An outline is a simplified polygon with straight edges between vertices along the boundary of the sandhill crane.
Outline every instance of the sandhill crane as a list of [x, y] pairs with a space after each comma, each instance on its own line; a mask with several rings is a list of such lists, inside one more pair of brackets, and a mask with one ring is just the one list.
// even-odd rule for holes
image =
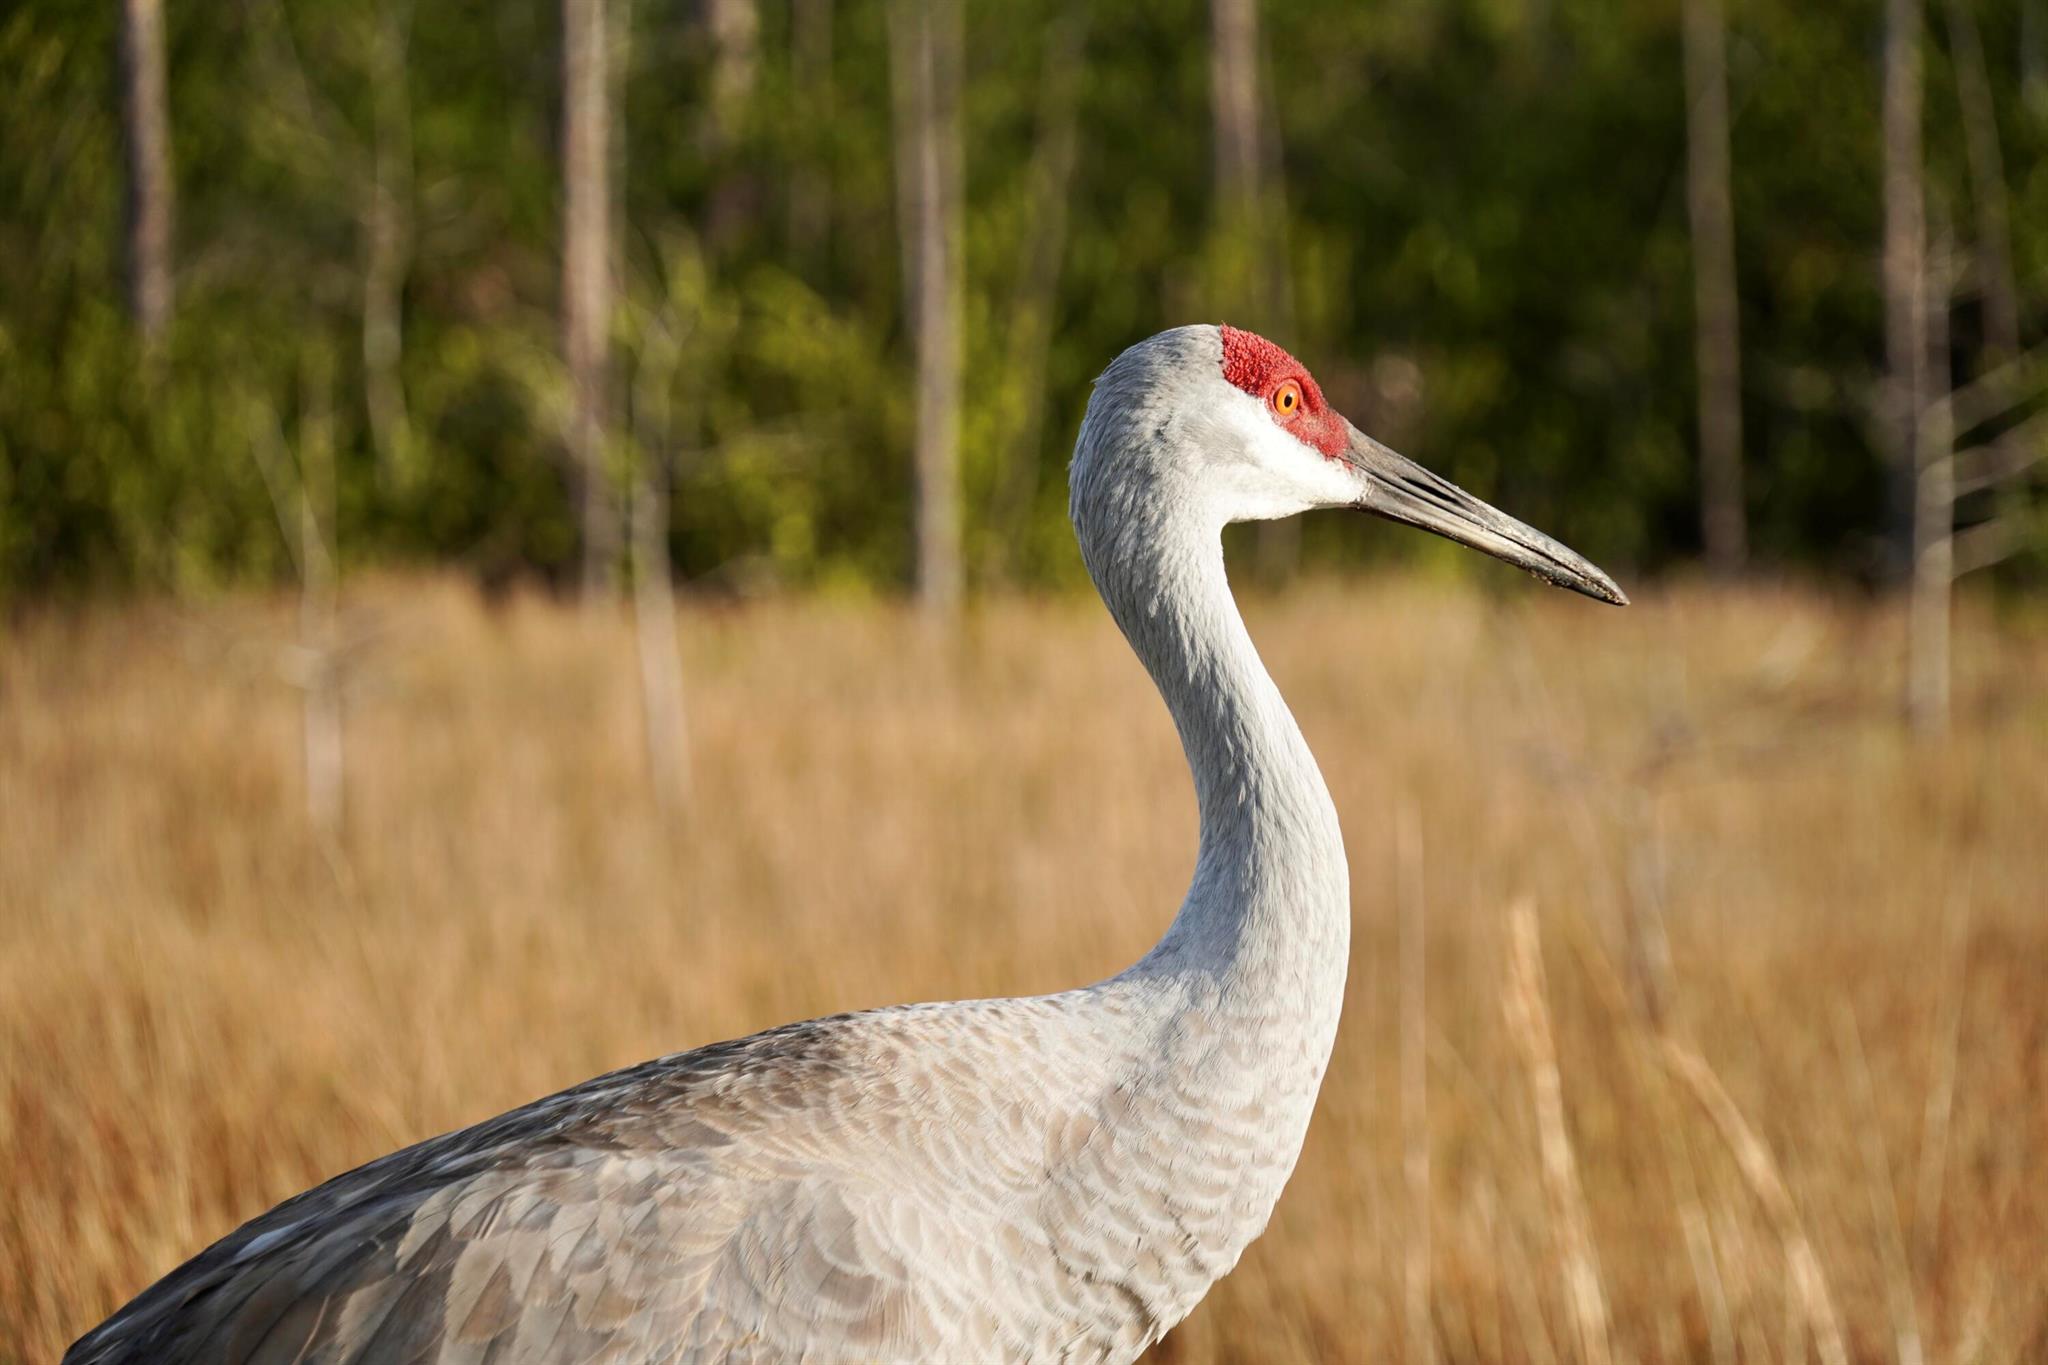
[[1071, 464], [1071, 513], [1091, 578], [1169, 706], [1195, 780], [1201, 837], [1191, 886], [1165, 935], [1136, 965], [1097, 984], [1045, 997], [910, 1005], [802, 1022], [620, 1071], [351, 1170], [247, 1223], [158, 1282], [71, 1348], [67, 1362], [359, 1362], [1131, 1360], [1185, 1315], [1263, 1229], [1297, 1158], [1335, 1036], [1350, 939], [1348, 873], [1336, 812], [1303, 738], [1243, 627], [1226, 580], [1219, 533], [1226, 522], [1349, 506], [1457, 539], [1597, 599], [1623, 605], [1622, 591], [1584, 559], [1366, 437], [1327, 405], [1313, 378], [1283, 349], [1248, 332], [1202, 324], [1164, 332], [1123, 352], [1096, 383]]

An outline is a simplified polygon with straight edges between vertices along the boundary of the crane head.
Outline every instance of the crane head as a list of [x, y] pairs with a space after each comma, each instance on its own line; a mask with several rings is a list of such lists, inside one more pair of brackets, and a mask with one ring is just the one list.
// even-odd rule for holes
[[1543, 580], [1607, 603], [1626, 606], [1628, 599], [1609, 576], [1577, 553], [1365, 435], [1329, 405], [1312, 374], [1280, 345], [1236, 327], [1198, 325], [1165, 331], [1126, 350], [1097, 382], [1077, 446], [1073, 477], [1075, 517], [1082, 520], [1084, 491], [1104, 481], [1125, 485], [1135, 482], [1205, 506], [1223, 521], [1275, 519], [1315, 508], [1348, 507], [1431, 532], [1518, 566]]

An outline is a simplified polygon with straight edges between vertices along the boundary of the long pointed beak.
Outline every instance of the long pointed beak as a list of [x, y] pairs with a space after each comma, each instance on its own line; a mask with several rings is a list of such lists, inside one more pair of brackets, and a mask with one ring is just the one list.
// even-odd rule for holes
[[1389, 520], [1418, 527], [1501, 559], [1551, 583], [1610, 604], [1628, 606], [1628, 598], [1607, 574], [1567, 547], [1463, 491], [1455, 485], [1350, 427], [1350, 444], [1341, 457], [1359, 474], [1365, 490], [1356, 507]]

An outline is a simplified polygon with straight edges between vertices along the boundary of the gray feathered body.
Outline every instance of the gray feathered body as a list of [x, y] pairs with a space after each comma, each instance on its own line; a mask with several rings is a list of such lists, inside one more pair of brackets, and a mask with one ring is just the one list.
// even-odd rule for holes
[[[1164, 1010], [1156, 991], [1124, 985], [1039, 999], [909, 1007], [811, 1021], [613, 1074], [500, 1118], [386, 1157], [294, 1199], [238, 1230], [150, 1290], [68, 1358], [74, 1362], [499, 1361], [1129, 1359], [1186, 1313], [1263, 1225], [1294, 1156], [1275, 1130], [1300, 1132], [1318, 1069], [1305, 1058], [1279, 1065], [1257, 1020], [1230, 1027], [1207, 1011]], [[1167, 1084], [1152, 1056], [1162, 1049], [1182, 1060], [1180, 1080]]]
[[1348, 882], [1336, 817], [1306, 747], [1244, 632], [1224, 577], [1219, 535], [1225, 515], [1179, 462], [1187, 442], [1229, 443], [1228, 432], [1186, 428], [1190, 384], [1220, 348], [1214, 328], [1189, 328], [1132, 348], [1100, 381], [1074, 462], [1074, 516], [1092, 574], [1171, 708], [1195, 774], [1203, 837], [1193, 883], [1169, 932], [1141, 963], [1097, 985], [1046, 997], [910, 1006], [821, 1019], [650, 1062], [374, 1161], [276, 1207], [173, 1271], [71, 1349], [67, 1364], [655, 1361], [1131, 1360], [1185, 1315], [1264, 1227], [1297, 1157], [1334, 1038], [1348, 943]]

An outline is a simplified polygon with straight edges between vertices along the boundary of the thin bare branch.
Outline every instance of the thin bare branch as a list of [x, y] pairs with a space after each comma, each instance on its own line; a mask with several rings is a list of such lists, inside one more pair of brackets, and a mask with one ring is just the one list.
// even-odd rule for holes
[[1957, 532], [1954, 545], [1952, 571], [1956, 578], [1994, 566], [2008, 558], [2020, 548], [2021, 542], [2018, 530], [2007, 517], [2000, 516]]
[[1957, 495], [1983, 490], [2012, 479], [2048, 457], [2048, 407], [2010, 429], [1994, 441], [1959, 452], [1957, 456]]
[[2029, 403], [2040, 400], [2048, 389], [2048, 342], [2024, 351], [1972, 381], [1930, 401], [1926, 410], [1951, 424], [1958, 437]]

